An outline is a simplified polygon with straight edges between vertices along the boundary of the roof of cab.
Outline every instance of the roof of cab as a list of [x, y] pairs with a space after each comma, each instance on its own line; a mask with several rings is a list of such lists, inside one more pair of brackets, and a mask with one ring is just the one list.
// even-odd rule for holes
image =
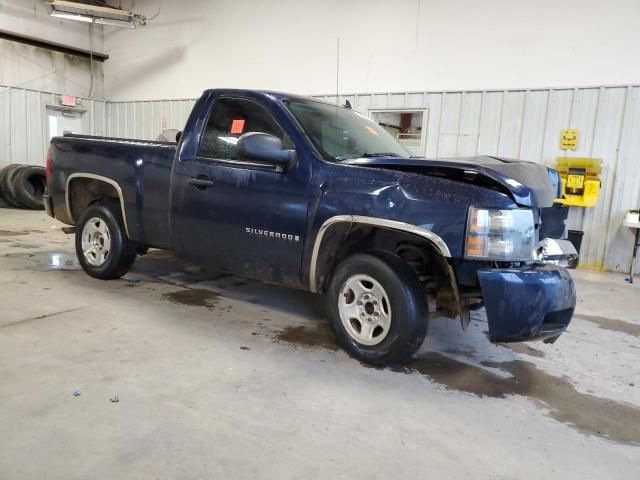
[[263, 96], [268, 96], [277, 98], [278, 100], [295, 99], [311, 101], [335, 106], [335, 104], [311, 97], [302, 95], [268, 90], [252, 89], [215, 88], [217, 89], [206, 89], [203, 93], [213, 92], [211, 93], [220, 93], [236, 95]]

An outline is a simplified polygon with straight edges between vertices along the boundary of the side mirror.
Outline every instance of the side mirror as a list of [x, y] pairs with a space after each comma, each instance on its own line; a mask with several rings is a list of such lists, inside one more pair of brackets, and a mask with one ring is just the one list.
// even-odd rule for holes
[[282, 141], [278, 138], [270, 134], [259, 132], [248, 132], [239, 137], [237, 145], [237, 153], [240, 157], [265, 162], [285, 170], [292, 166], [295, 156], [295, 150], [286, 150], [282, 148]]

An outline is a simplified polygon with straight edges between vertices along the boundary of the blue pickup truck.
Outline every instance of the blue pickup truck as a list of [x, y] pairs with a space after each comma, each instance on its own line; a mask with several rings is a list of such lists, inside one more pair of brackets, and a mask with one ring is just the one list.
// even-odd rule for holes
[[490, 341], [511, 342], [538, 339], [553, 342], [568, 326], [577, 300], [571, 276], [557, 261], [570, 253], [565, 242], [544, 240], [543, 212], [551, 207], [558, 194], [558, 173], [536, 163], [487, 156], [457, 159], [413, 158], [403, 145], [375, 122], [351, 109], [300, 96], [265, 91], [218, 89], [203, 92], [176, 143], [74, 135], [53, 138], [48, 152], [46, 210], [50, 216], [75, 227], [76, 252], [83, 269], [93, 277], [106, 280], [121, 277], [148, 248], [166, 249], [189, 261], [232, 274], [324, 294], [331, 326], [340, 345], [356, 358], [374, 365], [401, 364], [410, 358], [424, 341], [430, 317], [441, 316], [457, 320], [466, 328], [471, 310], [485, 307]]

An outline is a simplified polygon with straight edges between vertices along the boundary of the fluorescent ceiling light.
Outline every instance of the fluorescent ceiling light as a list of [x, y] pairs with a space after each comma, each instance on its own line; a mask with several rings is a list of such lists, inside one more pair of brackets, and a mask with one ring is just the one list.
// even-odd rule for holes
[[129, 28], [135, 28], [135, 23], [131, 21], [125, 21], [117, 20], [102, 18], [96, 18], [92, 21], [97, 24]]
[[86, 17], [81, 15], [77, 15], [52, 11], [50, 14], [51, 17], [61, 18], [70, 20], [74, 20], [79, 21], [91, 23], [94, 20], [90, 17]]
[[83, 3], [75, 1], [57, 0], [48, 2], [51, 7], [50, 16], [65, 19], [120, 27], [135, 28], [137, 24], [144, 25], [146, 20], [144, 16], [136, 14], [126, 10], [88, 3]]

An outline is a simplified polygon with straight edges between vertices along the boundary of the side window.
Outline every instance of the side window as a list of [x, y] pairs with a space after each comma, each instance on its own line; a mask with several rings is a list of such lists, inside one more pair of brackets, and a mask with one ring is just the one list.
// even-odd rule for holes
[[273, 135], [281, 139], [285, 144], [285, 135], [270, 113], [264, 107], [253, 101], [239, 98], [220, 98], [215, 101], [199, 148], [198, 156], [206, 158], [229, 160], [243, 160], [237, 156], [236, 147], [239, 137], [248, 132], [261, 132]]

